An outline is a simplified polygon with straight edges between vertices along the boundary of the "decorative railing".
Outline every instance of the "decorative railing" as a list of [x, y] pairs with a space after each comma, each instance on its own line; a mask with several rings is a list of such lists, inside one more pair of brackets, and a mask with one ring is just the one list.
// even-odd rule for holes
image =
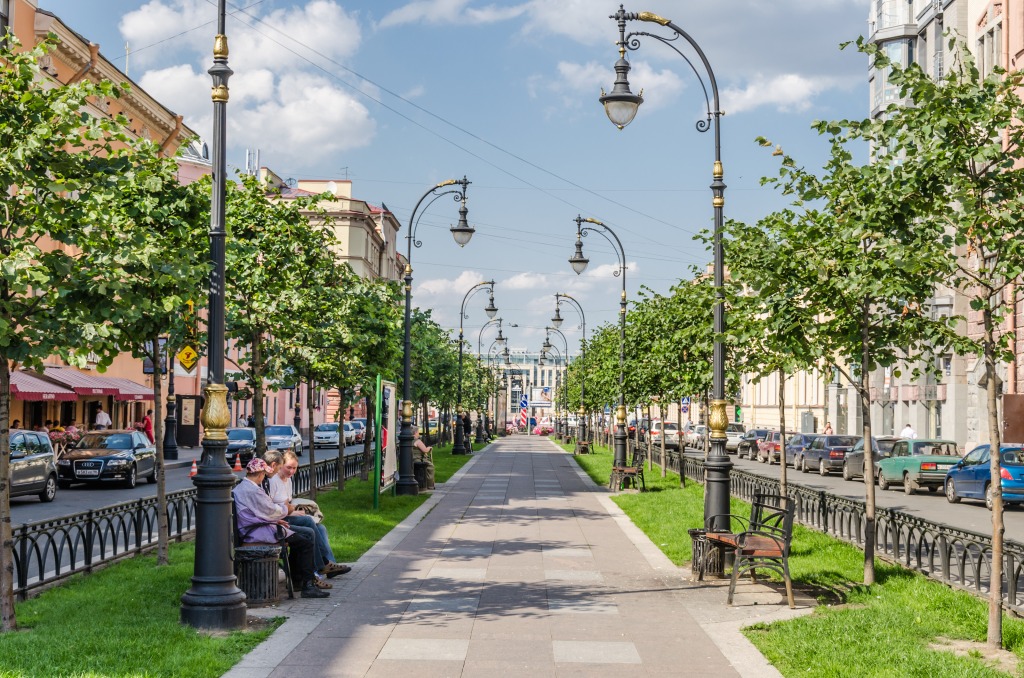
[[[877, 506], [874, 530], [877, 556], [987, 599], [991, 585], [992, 536], [938, 523], [897, 510]], [[795, 500], [797, 522], [862, 548], [868, 527], [865, 502], [811, 489], [796, 483], [787, 482], [787, 494]], [[1000, 584], [1004, 607], [1019, 614], [1024, 613], [1024, 544], [1005, 539], [1003, 547], [1003, 572]], [[757, 492], [778, 493], [781, 485], [777, 479], [733, 469], [730, 474], [732, 495], [750, 501]], [[668, 468], [678, 473], [681, 465], [686, 478], [702, 484], [705, 478], [704, 459], [669, 452], [665, 461]], [[656, 452], [652, 461], [658, 463], [661, 456]]]
[[[23, 524], [13, 529], [14, 592], [22, 601], [34, 590], [51, 586], [75, 574], [91, 572], [97, 567], [156, 548], [158, 536], [158, 513], [156, 497], [149, 497], [63, 517]], [[170, 538], [175, 541], [190, 539], [195, 528], [196, 489], [188, 489], [167, 494], [167, 510]], [[338, 485], [339, 463], [336, 457], [317, 462], [312, 470], [308, 465], [300, 467], [293, 478], [293, 488], [297, 495], [308, 494], [311, 477], [315, 476], [318, 489]], [[362, 455], [347, 455], [344, 460], [345, 479], [359, 475]]]

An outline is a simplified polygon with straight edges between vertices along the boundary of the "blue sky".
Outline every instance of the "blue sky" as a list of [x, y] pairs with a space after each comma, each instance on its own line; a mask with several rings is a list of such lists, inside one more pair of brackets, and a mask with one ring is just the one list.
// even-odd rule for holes
[[[704, 106], [701, 86], [683, 58], [650, 37], [631, 55], [633, 92], [643, 87], [645, 100], [634, 122], [622, 132], [611, 126], [597, 100], [601, 87], [611, 89], [616, 51], [615, 2], [591, 0], [417, 0], [410, 2], [327, 0], [238, 0], [228, 3], [232, 100], [229, 104], [228, 164], [243, 167], [246, 149], [260, 149], [262, 163], [284, 177], [352, 179], [354, 196], [389, 207], [405, 225], [416, 201], [431, 185], [451, 177], [469, 176], [469, 221], [478, 229], [471, 243], [460, 250], [446, 231], [457, 218], [455, 203], [439, 199], [422, 218], [418, 235], [424, 247], [413, 251], [414, 304], [433, 310], [442, 325], [458, 328], [458, 304], [472, 283], [494, 277], [500, 317], [521, 327], [505, 330], [513, 348], [538, 349], [558, 291], [581, 299], [591, 328], [616, 318], [620, 281], [612, 275], [617, 259], [610, 246], [595, 236], [584, 241], [591, 267], [580, 277], [569, 268], [577, 213], [611, 225], [625, 245], [629, 297], [643, 285], [662, 292], [711, 258], [693, 236], [711, 223], [712, 134], [695, 130]], [[626, 11], [652, 11], [678, 23], [703, 47], [717, 77], [723, 103], [722, 135], [727, 217], [753, 221], [783, 204], [779, 196], [759, 185], [759, 177], [776, 172], [778, 159], [753, 141], [765, 135], [806, 166], [821, 166], [826, 145], [809, 126], [814, 119], [865, 118], [868, 104], [866, 57], [838, 45], [865, 32], [868, 7], [864, 0], [651, 0]], [[211, 113], [209, 68], [217, 5], [213, 0], [103, 0], [104, 13], [82, 0], [38, 0], [123, 68], [129, 43], [128, 74], [201, 133], [208, 134]], [[487, 295], [478, 295], [464, 324], [475, 347]], [[632, 22], [631, 29], [669, 34], [657, 24]], [[579, 335], [570, 319], [562, 327], [572, 341]]]

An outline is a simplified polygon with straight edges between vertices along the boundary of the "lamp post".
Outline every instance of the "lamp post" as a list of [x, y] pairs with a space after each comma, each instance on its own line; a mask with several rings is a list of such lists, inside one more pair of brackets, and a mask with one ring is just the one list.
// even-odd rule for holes
[[580, 315], [582, 332], [582, 351], [583, 369], [581, 369], [581, 392], [577, 426], [578, 430], [578, 442], [586, 442], [588, 432], [586, 422], [587, 411], [585, 405], [586, 344], [586, 326], [585, 315], [581, 305], [574, 297], [564, 293], [556, 293], [556, 311], [551, 321], [554, 328], [559, 329], [563, 322], [559, 309], [563, 299], [572, 303]]
[[[479, 360], [482, 355], [482, 336], [485, 329], [496, 322], [499, 328], [497, 336], [491, 346], [497, 345], [499, 348], [505, 345], [507, 339], [503, 336], [502, 329], [502, 318], [494, 318], [482, 326], [478, 334], [478, 347], [477, 354]], [[478, 410], [478, 414], [475, 443], [482, 444], [488, 441], [484, 430], [487, 424], [486, 419], [486, 403], [482, 404], [483, 410]], [[510, 327], [519, 327], [514, 323], [510, 323]]]
[[174, 387], [174, 357], [169, 340], [166, 345], [167, 353], [168, 387], [166, 402], [166, 412], [163, 444], [164, 460], [178, 460], [178, 448], [176, 438], [176, 432], [177, 422], [175, 413], [176, 407], [176, 401]]
[[405, 295], [403, 358], [403, 398], [399, 439], [399, 478], [396, 484], [396, 492], [400, 495], [418, 495], [418, 484], [413, 473], [413, 457], [412, 452], [414, 437], [412, 429], [413, 404], [411, 398], [411, 296], [412, 274], [411, 259], [413, 245], [418, 248], [423, 244], [415, 238], [415, 229], [418, 225], [417, 214], [421, 205], [428, 197], [433, 196], [427, 204], [427, 207], [442, 196], [451, 194], [456, 202], [460, 203], [459, 220], [456, 226], [452, 226], [450, 230], [457, 244], [461, 247], [467, 244], [475, 231], [467, 222], [466, 193], [470, 183], [465, 176], [462, 180], [449, 179], [436, 185], [423, 194], [415, 206], [410, 216], [407, 237], [407, 261], [404, 273]]
[[231, 556], [232, 541], [231, 491], [236, 479], [226, 461], [227, 436], [230, 414], [227, 404], [227, 389], [224, 383], [225, 334], [224, 295], [225, 267], [225, 237], [226, 107], [229, 96], [227, 84], [232, 72], [228, 65], [228, 45], [225, 30], [225, 0], [219, 0], [213, 65], [208, 72], [213, 80], [212, 99], [214, 104], [210, 246], [212, 266], [209, 283], [208, 334], [207, 358], [209, 380], [204, 390], [205, 402], [201, 415], [204, 430], [202, 458], [193, 481], [197, 489], [194, 570], [191, 587], [181, 597], [180, 619], [182, 623], [201, 629], [231, 630], [244, 627], [246, 623], [245, 594], [237, 587]]
[[[579, 276], [587, 267], [590, 261], [584, 256], [582, 238], [593, 232], [600, 234], [613, 246], [619, 259], [619, 269], [615, 271], [614, 275], [621, 278], [622, 284], [620, 303], [619, 397], [616, 412], [616, 428], [613, 438], [613, 466], [625, 466], [627, 462], [626, 412], [624, 390], [625, 334], [626, 308], [626, 260], [623, 246], [617, 235], [606, 225], [598, 220], [577, 216], [574, 220], [577, 224], [577, 235], [575, 254], [568, 260], [574, 270]], [[584, 222], [598, 227], [583, 226]]]
[[[558, 409], [561, 415], [562, 419], [556, 421], [557, 431], [558, 435], [563, 435], [568, 436], [567, 402], [564, 391], [567, 385], [567, 375], [563, 384], [556, 390], [556, 398], [561, 397], [561, 405]], [[562, 367], [559, 375], [566, 372], [569, 358], [568, 340], [560, 330], [554, 327], [546, 327], [545, 329], [549, 338], [551, 333], [555, 333], [562, 338], [564, 349]], [[556, 306], [556, 315], [558, 315], [557, 310]]]
[[[637, 50], [640, 45], [640, 36], [653, 38], [673, 49], [691, 66], [704, 88], [707, 117], [696, 124], [699, 133], [714, 129], [714, 158], [711, 188], [713, 196], [714, 223], [713, 242], [715, 299], [713, 317], [713, 391], [709, 420], [711, 451], [705, 465], [707, 472], [705, 503], [705, 517], [720, 516], [713, 528], [727, 528], [729, 508], [731, 463], [725, 450], [728, 419], [725, 397], [725, 348], [723, 340], [725, 329], [724, 291], [724, 254], [722, 236], [725, 183], [721, 154], [720, 119], [722, 114], [715, 75], [702, 49], [685, 31], [671, 21], [649, 12], [628, 13], [621, 4], [620, 9], [609, 17], [617, 22], [619, 33], [619, 58], [614, 67], [616, 78], [612, 92], [599, 97], [610, 119], [620, 130], [631, 122], [643, 100], [641, 95], [631, 94], [628, 81], [629, 64], [625, 57], [627, 50]], [[670, 37], [644, 32], [625, 33], [626, 23], [634, 20], [653, 23], [669, 28], [676, 34]], [[711, 92], [710, 100], [703, 80], [691, 61], [674, 42], [681, 37], [696, 52], [706, 72]]]
[[[466, 304], [470, 297], [481, 290], [486, 288], [490, 290], [489, 304], [484, 310], [492, 320], [497, 312], [494, 302], [494, 288], [495, 280], [474, 284], [464, 296], [460, 309], [458, 380], [457, 392], [456, 415], [462, 411], [462, 384], [463, 350], [464, 331], [463, 320], [468, 317], [465, 310]], [[452, 451], [452, 455], [464, 455], [466, 452], [462, 426], [455, 426], [455, 437]]]

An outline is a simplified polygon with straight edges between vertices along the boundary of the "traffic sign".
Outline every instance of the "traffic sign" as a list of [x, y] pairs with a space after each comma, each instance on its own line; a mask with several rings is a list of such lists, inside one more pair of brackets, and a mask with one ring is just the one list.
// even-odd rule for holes
[[176, 357], [181, 365], [187, 372], [191, 373], [197, 365], [199, 359], [199, 355], [195, 348], [189, 345], [187, 345], [178, 352]]
[[681, 407], [681, 412], [686, 415], [689, 411], [689, 405], [687, 404], [682, 404]]
[[520, 408], [523, 409], [527, 408], [529, 405], [528, 396], [524, 394], [524, 395], [521, 396], [520, 403]]
[[680, 401], [682, 406], [687, 406], [691, 404], [691, 398], [687, 396], [688, 397], [682, 397]]

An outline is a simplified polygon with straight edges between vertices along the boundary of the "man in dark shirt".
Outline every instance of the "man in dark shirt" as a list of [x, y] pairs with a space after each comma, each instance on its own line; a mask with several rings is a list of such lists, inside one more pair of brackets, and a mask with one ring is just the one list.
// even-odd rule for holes
[[261, 486], [269, 468], [263, 460], [257, 457], [249, 462], [246, 468], [246, 477], [238, 483], [232, 492], [236, 507], [238, 529], [245, 543], [277, 543], [282, 529], [289, 548], [290, 569], [295, 587], [301, 589], [301, 596], [305, 598], [324, 598], [330, 596], [329, 592], [317, 588], [314, 581], [313, 551], [314, 543], [308, 534], [292, 531], [284, 520], [286, 512], [273, 503]]

